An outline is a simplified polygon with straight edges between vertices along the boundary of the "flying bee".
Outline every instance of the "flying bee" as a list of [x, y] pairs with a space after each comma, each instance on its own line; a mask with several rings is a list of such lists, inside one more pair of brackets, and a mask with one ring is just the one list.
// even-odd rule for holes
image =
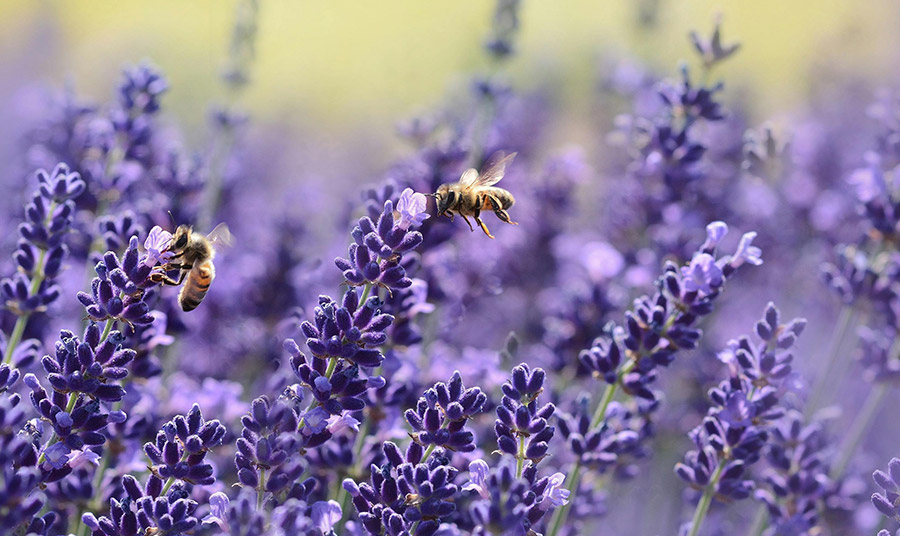
[[180, 270], [180, 276], [177, 281], [164, 274], [156, 274], [156, 280], [163, 283], [176, 286], [183, 284], [178, 296], [179, 304], [185, 312], [195, 309], [205, 297], [215, 276], [215, 266], [212, 262], [217, 248], [232, 244], [232, 236], [226, 224], [220, 223], [206, 236], [194, 231], [190, 225], [178, 226], [166, 251], [174, 252], [171, 262], [165, 266], [165, 271]]
[[517, 153], [505, 156], [501, 151], [492, 156], [486, 168], [480, 174], [473, 167], [465, 171], [458, 182], [442, 184], [432, 196], [436, 199], [437, 216], [446, 215], [453, 221], [454, 213], [459, 214], [474, 232], [473, 226], [466, 216], [472, 216], [487, 236], [492, 239], [494, 238], [480, 216], [482, 210], [492, 210], [500, 220], [513, 225], [517, 225], [505, 211], [516, 203], [513, 195], [507, 190], [493, 186], [503, 178], [506, 168], [513, 160]]

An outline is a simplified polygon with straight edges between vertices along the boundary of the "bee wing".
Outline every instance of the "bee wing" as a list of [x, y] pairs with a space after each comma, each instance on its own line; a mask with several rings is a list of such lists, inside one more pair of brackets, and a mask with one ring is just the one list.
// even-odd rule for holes
[[226, 223], [219, 223], [207, 236], [207, 238], [216, 249], [221, 249], [225, 247], [230, 247], [233, 243], [234, 239]]
[[477, 170], [473, 168], [468, 168], [462, 175], [459, 181], [460, 185], [467, 187], [473, 186], [478, 178], [478, 174]]
[[488, 163], [476, 181], [475, 185], [485, 187], [491, 186], [497, 183], [503, 178], [506, 168], [514, 159], [517, 153], [506, 155], [502, 151], [498, 151], [488, 159]]

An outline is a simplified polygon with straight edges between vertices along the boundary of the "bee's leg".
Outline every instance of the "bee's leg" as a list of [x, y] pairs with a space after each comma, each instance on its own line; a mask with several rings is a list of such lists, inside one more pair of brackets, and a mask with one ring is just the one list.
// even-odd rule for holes
[[470, 231], [474, 232], [474, 228], [471, 223], [465, 215], [460, 214], [460, 215], [465, 221], [468, 225], [470, 229]]
[[181, 270], [180, 278], [177, 281], [163, 273], [155, 273], [150, 276], [150, 279], [155, 282], [173, 286], [178, 286], [182, 284], [188, 273], [192, 269], [192, 265], [169, 265], [169, 269], [177, 269]]
[[154, 282], [159, 283], [166, 285], [177, 286], [182, 283], [173, 279], [165, 274], [161, 273], [155, 273], [150, 275], [150, 280]]
[[448, 216], [451, 222], [455, 221], [454, 220], [454, 214], [452, 211], [448, 210], [443, 213]]
[[483, 206], [484, 200], [483, 198], [479, 197], [476, 200], [476, 208], [474, 212], [474, 217], [476, 221], [487, 236], [492, 239], [494, 238], [483, 221], [480, 217], [481, 207]]
[[494, 239], [495, 237], [491, 234], [486, 225], [480, 217], [481, 216], [475, 216], [476, 221], [484, 232], [489, 238]]
[[489, 195], [488, 199], [496, 216], [502, 221], [512, 225], [518, 225], [517, 222], [512, 221], [508, 213], [503, 209], [501, 203], [495, 198]]
[[192, 268], [192, 265], [182, 265], [182, 271], [178, 282], [179, 286], [184, 280]]

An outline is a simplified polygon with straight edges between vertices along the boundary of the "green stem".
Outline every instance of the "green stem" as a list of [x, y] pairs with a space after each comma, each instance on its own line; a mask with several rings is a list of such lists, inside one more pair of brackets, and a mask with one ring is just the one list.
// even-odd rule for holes
[[111, 332], [114, 323], [114, 319], [108, 319], [106, 322], [103, 332], [102, 332], [100, 341], [101, 343], [107, 340], [108, 337]]
[[725, 466], [725, 461], [723, 458], [719, 463], [698, 504], [691, 522], [691, 529], [688, 536], [697, 536], [711, 504], [719, 480]]
[[260, 471], [260, 476], [258, 492], [257, 503], [257, 511], [261, 512], [264, 500], [265, 493], [266, 473], [266, 469], [264, 466]]
[[433, 451], [435, 447], [435, 445], [434, 444], [430, 444], [426, 449], [423, 455], [422, 461], [419, 463], [425, 463]]
[[[548, 536], [557, 536], [565, 522], [571, 507], [572, 501], [580, 483], [582, 466], [580, 458], [570, 471], [566, 478], [565, 487], [569, 491], [570, 501], [566, 504], [556, 509], [550, 521]], [[605, 416], [608, 406], [613, 399], [618, 384], [608, 384], [604, 391], [598, 406], [592, 418], [590, 429], [596, 428], [602, 421]], [[631, 368], [627, 365], [623, 368], [623, 372], [627, 372]]]
[[326, 370], [325, 375], [327, 378], [331, 379], [338, 362], [338, 358], [334, 357], [329, 357], [329, 363]]
[[165, 496], [168, 491], [175, 481], [175, 477], [169, 477], [165, 483], [161, 491], [160, 496]]
[[819, 409], [823, 397], [826, 393], [826, 388], [835, 366], [839, 360], [840, 352], [844, 340], [853, 322], [855, 315], [855, 310], [851, 307], [845, 305], [841, 310], [838, 320], [829, 345], [825, 360], [821, 365], [816, 367], [819, 373], [814, 383], [807, 406], [808, 415]]
[[[175, 483], [176, 479], [173, 475], [167, 479], [161, 492], [159, 496], [165, 496], [171, 486]], [[180, 459], [182, 462], [186, 461], [189, 456], [189, 454], [186, 450], [182, 455]]]
[[765, 505], [761, 505], [758, 509], [750, 528], [747, 533], [748, 536], [761, 536], [768, 524], [768, 520], [769, 516], [767, 507]]
[[840, 456], [828, 475], [833, 479], [839, 479], [844, 473], [858, 448], [860, 443], [865, 436], [885, 397], [889, 390], [888, 384], [882, 382], [877, 384], [870, 392], [862, 408], [854, 420], [851, 428], [840, 448]]
[[364, 305], [370, 294], [373, 286], [372, 282], [365, 283], [365, 285], [362, 293], [359, 300], [360, 305]]
[[[14, 351], [21, 341], [31, 314], [32, 313], [28, 312], [22, 314], [18, 317], [6, 347], [4, 351], [3, 364], [10, 364]], [[47, 251], [41, 248], [35, 267], [35, 272], [32, 276], [29, 295], [32, 296], [36, 295], [45, 278], [44, 267], [44, 263]], [[52, 216], [57, 206], [56, 202], [51, 202], [48, 208], [47, 215], [44, 220], [44, 226], [47, 227], [52, 219]]]
[[4, 352], [3, 364], [10, 364], [12, 359], [13, 352], [20, 342], [24, 333], [30, 314], [31, 313], [25, 313], [18, 317]]
[[519, 444], [517, 456], [516, 477], [519, 479], [522, 475], [524, 465], [525, 455], [525, 436], [520, 436], [519, 440]]

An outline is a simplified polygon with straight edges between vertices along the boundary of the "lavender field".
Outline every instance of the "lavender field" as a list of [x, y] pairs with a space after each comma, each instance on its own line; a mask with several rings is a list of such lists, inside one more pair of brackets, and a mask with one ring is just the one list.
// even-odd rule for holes
[[[783, 536], [900, 535], [900, 433], [892, 410], [900, 397], [900, 238], [900, 84], [893, 41], [855, 19], [836, 46], [810, 56], [784, 49], [788, 63], [761, 67], [753, 48], [773, 45], [732, 32], [730, 10], [685, 23], [668, 1], [642, 1], [629, 8], [629, 46], [589, 37], [589, 69], [572, 67], [539, 4], [514, 0], [493, 1], [467, 31], [478, 39], [431, 39], [420, 48], [375, 42], [372, 49], [396, 51], [381, 64], [304, 47], [304, 31], [291, 31], [291, 55], [323, 57], [306, 74], [266, 68], [267, 32], [282, 32], [270, 13], [290, 8], [267, 0], [219, 1], [207, 20], [185, 5], [184, 20], [206, 20], [224, 39], [215, 51], [215, 71], [142, 54], [119, 64], [119, 52], [160, 40], [138, 31], [123, 49], [100, 28], [116, 9], [91, 5], [92, 30], [67, 31], [65, 7], [48, 4], [0, 42], [0, 440], [0, 536], [257, 536], [574, 536], [578, 535]], [[398, 66], [435, 52], [467, 61], [427, 105]], [[350, 116], [381, 105], [398, 116], [346, 128]], [[311, 88], [305, 108], [286, 105], [293, 86]], [[202, 45], [174, 40], [163, 47], [190, 56]], [[436, 29], [449, 6], [422, 9]], [[676, 36], [664, 49], [648, 45], [663, 31]], [[367, 24], [344, 13], [321, 24]], [[337, 83], [348, 72], [372, 93]], [[573, 40], [590, 25], [572, 12]], [[100, 97], [80, 93], [101, 84]], [[878, 3], [885, 18], [899, 11]]]

